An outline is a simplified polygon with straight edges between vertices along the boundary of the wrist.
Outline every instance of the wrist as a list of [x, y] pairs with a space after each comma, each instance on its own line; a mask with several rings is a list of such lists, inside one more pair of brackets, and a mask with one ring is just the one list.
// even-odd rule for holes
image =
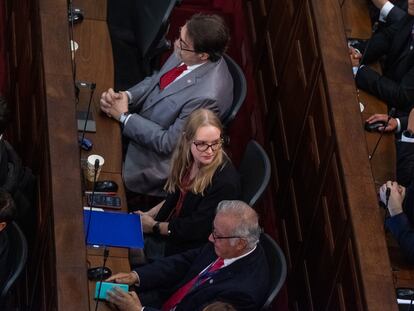
[[117, 117], [119, 118], [117, 118], [120, 123], [124, 125], [126, 120], [127, 120], [128, 116], [129, 116], [129, 112], [127, 111], [122, 113]]
[[134, 282], [131, 284], [129, 285], [136, 284], [138, 287], [140, 283], [140, 280], [138, 274], [135, 270], [132, 270], [131, 273], [132, 277], [133, 275]]
[[155, 222], [154, 220], [154, 224], [152, 226], [152, 230], [153, 234], [159, 236], [161, 234], [160, 227], [160, 222]]
[[403, 212], [402, 209], [391, 209], [390, 207], [389, 212], [391, 217], [393, 217], [402, 213]]

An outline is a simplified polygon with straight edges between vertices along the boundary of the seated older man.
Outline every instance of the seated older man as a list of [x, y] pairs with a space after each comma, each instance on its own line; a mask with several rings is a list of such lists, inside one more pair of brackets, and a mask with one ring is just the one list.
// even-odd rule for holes
[[[209, 238], [210, 242], [203, 247], [180, 254], [164, 258], [130, 272], [116, 274], [107, 280], [119, 283], [137, 284], [142, 304], [135, 292], [123, 292], [117, 289], [108, 293], [110, 301], [123, 311], [136, 310], [160, 310], [155, 308], [161, 308], [161, 310], [202, 310], [206, 305], [215, 301], [221, 301], [229, 303], [239, 310], [259, 310], [266, 297], [269, 285], [269, 271], [264, 251], [258, 242], [261, 230], [258, 224], [258, 217], [255, 211], [242, 201], [222, 201], [217, 208], [217, 213], [213, 223], [213, 228]], [[147, 290], [168, 290], [167, 294], [159, 296], [159, 301], [148, 304], [144, 297]]]

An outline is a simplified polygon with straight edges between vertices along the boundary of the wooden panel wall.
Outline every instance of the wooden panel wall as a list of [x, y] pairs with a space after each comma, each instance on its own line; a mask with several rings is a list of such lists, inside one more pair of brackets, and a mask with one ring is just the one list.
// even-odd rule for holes
[[280, 235], [288, 264], [288, 287], [290, 310], [396, 310], [395, 296], [382, 224], [377, 205], [375, 188], [368, 160], [368, 156], [347, 48], [341, 11], [337, 0], [245, 0], [246, 15], [250, 17], [250, 25], [253, 48], [255, 75], [260, 100], [258, 104], [267, 116], [266, 125], [267, 147], [272, 163], [272, 188], [280, 221]]
[[23, 298], [21, 305], [30, 305], [30, 310], [88, 310], [88, 303], [86, 269], [86, 254], [84, 246], [80, 176], [79, 152], [75, 120], [75, 105], [69, 49], [69, 37], [66, 0], [6, 0], [7, 49], [8, 63], [10, 71], [8, 96], [14, 116], [10, 138], [11, 142], [23, 158], [24, 163], [32, 168], [38, 179], [35, 226], [36, 230], [29, 238], [30, 246], [26, 290], [20, 293]]

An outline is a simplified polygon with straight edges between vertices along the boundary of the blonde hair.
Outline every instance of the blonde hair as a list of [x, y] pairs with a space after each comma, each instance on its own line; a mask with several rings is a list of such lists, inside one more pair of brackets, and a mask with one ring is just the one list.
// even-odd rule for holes
[[213, 111], [206, 109], [197, 109], [191, 113], [186, 122], [184, 130], [174, 151], [171, 164], [170, 174], [164, 189], [168, 192], [174, 192], [177, 187], [181, 190], [188, 186], [188, 190], [196, 194], [204, 194], [205, 189], [211, 184], [214, 173], [220, 166], [223, 162], [223, 157], [226, 156], [221, 147], [215, 152], [215, 156], [213, 160], [210, 164], [201, 167], [194, 178], [189, 185], [183, 185], [183, 180], [185, 176], [189, 172], [194, 161], [191, 151], [191, 146], [195, 137], [197, 130], [202, 127], [207, 126], [213, 126], [220, 130], [220, 135], [223, 130], [222, 125], [218, 117]]

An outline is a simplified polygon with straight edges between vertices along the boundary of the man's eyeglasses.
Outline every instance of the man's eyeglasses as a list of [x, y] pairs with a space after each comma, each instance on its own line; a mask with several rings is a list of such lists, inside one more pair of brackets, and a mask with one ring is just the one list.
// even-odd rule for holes
[[216, 151], [220, 149], [222, 145], [223, 141], [220, 139], [221, 140], [211, 143], [213, 144], [208, 144], [207, 142], [201, 141], [193, 141], [193, 143], [196, 147], [197, 150], [201, 152], [204, 152], [208, 150], [209, 147], [210, 149], [211, 147], [212, 151]]
[[184, 43], [187, 47], [188, 45], [185, 41], [181, 39], [181, 32], [182, 26], [181, 28], [180, 26], [179, 31], [178, 37], [180, 50], [185, 51], [197, 53], [197, 51], [190, 49], [184, 48], [183, 45]]
[[219, 236], [215, 233], [215, 229], [213, 227], [211, 234], [214, 240], [214, 241], [224, 239], [225, 239], [242, 238], [244, 237], [236, 236]]

